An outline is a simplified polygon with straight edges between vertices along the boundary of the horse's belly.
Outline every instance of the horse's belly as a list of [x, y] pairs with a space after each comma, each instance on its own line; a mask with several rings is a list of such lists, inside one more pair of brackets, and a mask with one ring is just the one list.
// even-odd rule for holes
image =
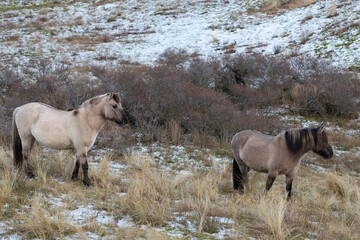
[[70, 138], [66, 134], [59, 132], [56, 133], [46, 132], [33, 131], [33, 135], [37, 141], [41, 144], [51, 148], [58, 149], [69, 149], [73, 148], [73, 144]]
[[54, 149], [63, 150], [70, 149], [74, 148], [72, 143], [66, 139], [62, 140], [60, 138], [60, 140], [49, 142], [51, 141], [44, 141], [38, 140], [39, 144], [40, 142], [41, 144]]

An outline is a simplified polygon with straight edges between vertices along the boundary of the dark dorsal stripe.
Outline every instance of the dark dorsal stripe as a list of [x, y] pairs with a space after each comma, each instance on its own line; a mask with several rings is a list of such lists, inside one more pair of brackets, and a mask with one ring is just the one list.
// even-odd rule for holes
[[68, 109], [67, 111], [71, 111], [75, 110], [79, 108], [79, 106], [76, 106], [76, 107]]

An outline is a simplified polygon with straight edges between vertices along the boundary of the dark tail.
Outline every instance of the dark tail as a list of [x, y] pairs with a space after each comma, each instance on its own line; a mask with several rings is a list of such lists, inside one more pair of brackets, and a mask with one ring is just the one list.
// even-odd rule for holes
[[242, 175], [238, 164], [234, 158], [233, 163], [233, 185], [234, 189], [242, 191], [243, 189], [242, 179]]
[[19, 135], [18, 129], [15, 120], [15, 110], [14, 112], [12, 122], [12, 135], [13, 153], [13, 164], [18, 168], [20, 168], [22, 164], [23, 160], [22, 148], [21, 139]]

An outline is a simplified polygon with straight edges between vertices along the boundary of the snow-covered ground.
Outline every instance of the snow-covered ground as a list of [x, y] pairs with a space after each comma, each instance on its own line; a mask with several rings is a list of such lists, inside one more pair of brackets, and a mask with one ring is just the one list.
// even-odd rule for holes
[[152, 64], [165, 49], [172, 48], [184, 49], [190, 53], [196, 52], [205, 56], [223, 56], [227, 54], [250, 52], [258, 52], [269, 55], [277, 54], [292, 56], [299, 54], [309, 55], [328, 59], [333, 65], [347, 67], [360, 67], [360, 1], [348, 0], [324, 0], [308, 6], [289, 10], [280, 10], [271, 14], [264, 11], [257, 11], [267, 1], [261, 0], [247, 0], [209, 1], [193, 0], [177, 1], [173, 0], [141, 1], [136, 0], [124, 1], [95, 1], [95, 3], [72, 2], [67, 4], [48, 4], [56, 1], [41, 1], [15, 1], [19, 5], [10, 5], [8, 1], [0, 3], [0, 60], [2, 64], [9, 63], [14, 68], [23, 66], [31, 57], [41, 56], [71, 63], [87, 64], [86, 63], [103, 65], [112, 63], [116, 64], [129, 61], [144, 64]]

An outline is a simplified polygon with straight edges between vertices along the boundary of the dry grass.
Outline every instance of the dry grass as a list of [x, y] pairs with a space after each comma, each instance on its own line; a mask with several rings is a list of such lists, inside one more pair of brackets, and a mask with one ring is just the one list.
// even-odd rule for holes
[[344, 133], [335, 133], [337, 134], [330, 133], [329, 135], [329, 139], [337, 146], [341, 146], [342, 150], [347, 150], [347, 151], [359, 146], [360, 146], [360, 138], [352, 136], [348, 134]]
[[76, 233], [80, 234], [82, 239], [87, 239], [83, 234], [82, 228], [73, 224], [66, 220], [65, 216], [61, 212], [57, 210], [53, 211], [49, 211], [46, 207], [46, 202], [40, 198], [35, 198], [32, 202], [30, 206], [30, 213], [28, 214], [22, 212], [16, 217], [22, 223], [16, 224], [16, 230], [23, 233], [27, 235], [25, 236], [45, 239], [49, 239], [62, 238], [68, 235]]
[[266, 4], [266, 8], [270, 10], [272, 10], [280, 8], [290, 9], [304, 7], [312, 4], [322, 0], [268, 0]]
[[168, 175], [157, 171], [153, 161], [149, 158], [134, 155], [130, 155], [126, 157], [130, 167], [128, 171], [129, 183], [127, 191], [127, 198], [125, 204], [127, 208], [126, 211], [138, 224], [149, 224], [152, 226], [165, 226], [165, 220], [169, 219], [170, 215], [170, 206], [174, 192], [177, 183], [173, 181], [168, 180], [172, 178]]
[[[360, 198], [359, 177], [330, 172], [317, 173], [307, 166], [302, 166], [293, 186], [294, 196], [290, 202], [285, 202], [284, 177], [279, 176], [270, 192], [264, 196], [263, 191], [266, 179], [266, 174], [250, 172], [250, 183], [243, 196], [232, 191], [231, 172], [231, 165], [221, 165], [212, 157], [206, 156], [197, 158], [207, 167], [203, 169], [188, 169], [183, 173], [164, 170], [160, 170], [158, 163], [150, 156], [131, 153], [122, 158], [111, 155], [103, 155], [99, 163], [90, 167], [90, 176], [94, 183], [94, 187], [88, 188], [82, 186], [80, 182], [73, 182], [69, 180], [74, 160], [71, 152], [43, 152], [36, 147], [33, 156], [34, 167], [38, 175], [37, 179], [28, 179], [22, 172], [14, 173], [11, 169], [11, 152], [3, 147], [0, 152], [0, 181], [2, 185], [0, 193], [0, 218], [7, 220], [8, 226], [14, 229], [11, 233], [15, 231], [23, 237], [47, 239], [70, 237], [86, 239], [90, 233], [100, 236], [109, 236], [122, 239], [167, 239], [176, 232], [180, 238], [198, 238], [203, 239], [220, 238], [243, 239], [253, 238], [260, 239], [302, 239], [306, 238], [327, 239], [355, 239], [360, 237]], [[77, 221], [68, 216], [82, 208], [89, 209], [87, 217], [83, 216]], [[113, 172], [113, 164], [121, 164], [126, 167], [120, 171]], [[132, 223], [128, 226], [117, 225], [117, 221], [127, 219]], [[104, 214], [111, 220], [104, 222], [98, 217]], [[216, 236], [225, 229], [227, 234]]]
[[278, 198], [267, 200], [269, 199], [261, 199], [257, 209], [255, 209], [255, 213], [259, 218], [259, 219], [265, 223], [271, 232], [274, 237], [278, 239], [287, 239], [289, 233], [285, 227], [284, 226], [284, 218], [286, 210], [285, 201], [284, 199], [280, 197], [280, 199], [276, 199]]

